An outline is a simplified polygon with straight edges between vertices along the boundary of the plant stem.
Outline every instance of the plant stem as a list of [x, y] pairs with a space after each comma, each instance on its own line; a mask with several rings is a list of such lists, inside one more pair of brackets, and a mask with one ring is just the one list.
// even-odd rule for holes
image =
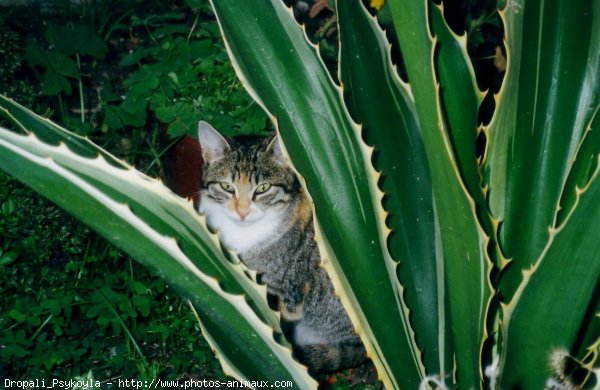
[[88, 239], [85, 252], [83, 258], [82, 264], [79, 267], [79, 269], [76, 277], [74, 286], [77, 287], [80, 281], [83, 274], [84, 268], [87, 262], [88, 257], [90, 252], [90, 249], [91, 239]]
[[103, 299], [106, 305], [118, 321], [122, 328], [125, 333], [142, 360], [145, 367], [147, 365], [147, 361], [142, 351], [130, 330], [129, 329], [117, 311], [108, 298], [100, 290], [96, 290]]
[[79, 88], [80, 105], [81, 117], [81, 123], [85, 123], [85, 111], [83, 93], [83, 86], [82, 82], [81, 69], [80, 58], [78, 53], [76, 53], [77, 69], [78, 67], [79, 76], [78, 80]]
[[61, 120], [64, 124], [65, 122], [65, 115], [64, 108], [63, 104], [62, 93], [59, 93], [58, 95], [60, 112], [61, 114]]
[[156, 149], [155, 149], [153, 144], [149, 141], [147, 141], [149, 145], [151, 152], [154, 157], [150, 164], [144, 169], [144, 173], [148, 173], [150, 169], [155, 165], [153, 164], [158, 164], [159, 169], [163, 169], [160, 163], [160, 158], [167, 152], [184, 137], [178, 137], [174, 139], [161, 151], [157, 153]]
[[35, 332], [32, 336], [31, 339], [31, 341], [35, 340], [35, 339], [39, 334], [42, 330], [53, 317], [53, 316], [51, 313]]
[[[124, 14], [118, 18], [112, 23], [111, 22], [111, 26], [106, 33], [103, 38], [103, 39], [106, 43], [110, 37], [110, 36], [115, 29], [120, 26], [120, 22], [133, 13], [133, 11], [129, 11]], [[98, 30], [100, 31], [104, 29], [105, 24]]]
[[186, 42], [190, 42], [189, 41], [196, 27], [200, 14], [200, 12], [199, 11], [196, 15], [194, 22], [187, 37]]
[[132, 261], [130, 257], [129, 260], [129, 264], [130, 276], [132, 281], [135, 281], [134, 273], [133, 268]]

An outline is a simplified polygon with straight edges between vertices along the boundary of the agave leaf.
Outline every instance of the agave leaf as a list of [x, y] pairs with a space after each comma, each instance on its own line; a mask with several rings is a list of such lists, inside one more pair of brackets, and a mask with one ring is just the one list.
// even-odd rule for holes
[[577, 195], [576, 187], [582, 188], [589, 180], [596, 169], [597, 157], [600, 152], [600, 104], [596, 110], [587, 128], [570, 169], [569, 174], [566, 180], [560, 203], [560, 208], [556, 224], [561, 224], [569, 213], [575, 203]]
[[[576, 342], [574, 346], [572, 355], [580, 361], [586, 361], [590, 355], [590, 351], [595, 351], [597, 346], [600, 345], [600, 294], [597, 293], [600, 289], [600, 285], [597, 285], [594, 295], [595, 297], [587, 308], [584, 320], [582, 322], [580, 331]], [[596, 353], [593, 356], [594, 363], [598, 356]]]
[[[289, 349], [277, 344], [273, 337], [273, 329], [261, 321], [242, 296], [234, 295], [223, 290], [215, 278], [204, 273], [198, 265], [203, 264], [212, 271], [220, 269], [228, 281], [227, 286], [233, 290], [242, 289], [243, 279], [239, 264], [228, 267], [222, 262], [223, 256], [218, 254], [218, 247], [199, 216], [195, 216], [190, 204], [175, 196], [157, 182], [136, 171], [111, 165], [101, 156], [92, 159], [74, 154], [62, 143], [56, 146], [43, 143], [34, 135], [22, 136], [0, 127], [0, 167], [63, 208], [142, 263], [150, 267], [183, 295], [191, 300], [204, 319], [212, 324], [209, 333], [222, 345], [220, 359], [236, 362], [234, 373], [241, 379], [292, 380], [300, 388], [315, 387], [316, 383], [308, 375], [305, 368], [293, 360]], [[150, 217], [145, 206], [149, 207], [166, 220]], [[258, 289], [244, 288], [250, 296], [258, 296]], [[198, 246], [191, 251], [184, 243], [189, 241]], [[184, 251], [200, 256], [192, 261]], [[175, 236], [163, 234], [172, 231], [178, 232]], [[242, 351], [238, 345], [245, 345]]]
[[[587, 379], [587, 383], [595, 381], [595, 385], [593, 388], [595, 390], [600, 390], [600, 366], [598, 363], [598, 358], [600, 355], [600, 337], [598, 337], [592, 345], [588, 349], [588, 354], [584, 362], [584, 366], [590, 373]], [[596, 319], [600, 319], [600, 311], [596, 313]], [[586, 387], [592, 388], [591, 385]]]
[[[560, 209], [557, 218], [557, 225], [563, 224], [566, 218], [570, 213], [576, 202], [577, 198], [577, 189], [585, 187], [593, 174], [598, 168], [598, 157], [600, 154], [600, 104], [596, 110], [588, 126], [571, 167], [562, 195], [560, 205]], [[600, 298], [596, 298], [596, 305], [592, 304], [588, 309], [586, 319], [583, 321], [578, 339], [581, 340], [578, 345], [574, 345], [573, 356], [580, 358], [587, 354], [587, 349], [592, 342], [597, 339], [600, 334], [600, 318], [597, 313], [600, 313]], [[600, 289], [600, 285], [597, 285], [596, 290]]]
[[572, 162], [586, 128], [598, 104], [600, 95], [599, 74], [600, 38], [600, 0], [581, 0], [566, 2], [560, 0], [532, 1], [518, 1], [510, 0], [501, 14], [505, 23], [507, 47], [507, 70], [502, 88], [497, 97], [497, 108], [488, 130], [488, 150], [484, 165], [484, 179], [489, 188], [489, 202], [491, 213], [502, 220], [498, 238], [506, 256], [512, 259], [512, 266], [504, 272], [502, 290], [509, 299], [521, 280], [521, 271], [530, 267], [538, 258], [549, 239], [548, 227], [554, 226], [560, 197]]
[[[476, 141], [478, 130], [478, 111], [484, 95], [478, 88], [474, 71], [467, 52], [466, 34], [458, 36], [452, 31], [445, 21], [443, 15], [443, 8], [439, 6], [431, 6], [432, 32], [436, 39], [435, 67], [439, 76], [440, 92], [443, 113], [447, 129], [461, 174], [462, 179], [469, 192], [479, 207], [485, 210], [485, 203], [480, 183], [480, 179], [476, 149]], [[482, 222], [489, 226], [489, 218], [484, 213]]]
[[530, 269], [523, 271], [523, 282], [516, 291], [512, 300], [503, 307], [504, 317], [502, 328], [505, 348], [501, 366], [501, 388], [542, 388], [547, 378], [553, 376], [549, 369], [549, 360], [553, 351], [560, 349], [571, 351], [576, 344], [581, 325], [585, 320], [590, 307], [595, 308], [598, 303], [597, 290], [600, 277], [600, 242], [597, 238], [600, 234], [600, 201], [600, 169], [596, 169], [595, 173], [586, 187], [577, 190], [577, 200], [570, 214], [562, 225], [555, 229], [551, 229], [549, 242], [537, 260]]
[[42, 141], [49, 144], [56, 145], [63, 141], [74, 152], [82, 156], [93, 158], [98, 155], [102, 155], [106, 161], [115, 166], [125, 168], [130, 167], [123, 161], [118, 159], [109, 153], [95, 145], [88, 139], [75, 134], [65, 129], [48, 119], [33, 113], [29, 110], [12, 100], [0, 94], [0, 113], [13, 123], [19, 131], [26, 134], [32, 131]]
[[388, 388], [414, 388], [420, 382], [424, 372], [409, 324], [401, 290], [396, 274], [396, 264], [388, 253], [386, 243], [389, 230], [385, 225], [385, 213], [381, 205], [382, 194], [377, 187], [377, 175], [370, 162], [371, 151], [362, 141], [359, 128], [351, 119], [344, 104], [341, 90], [332, 80], [315, 47], [308, 43], [305, 34], [295, 21], [291, 12], [279, 0], [255, 2], [240, 0], [216, 0], [212, 2], [231, 59], [238, 76], [253, 96], [275, 120], [280, 134], [294, 166], [305, 180], [306, 186], [315, 204], [319, 246], [328, 272], [341, 299], [378, 370], [381, 379]]
[[452, 351], [449, 342], [450, 321], [445, 310], [444, 279], [438, 277], [443, 271], [443, 266], [437, 262], [431, 181], [410, 87], [400, 80], [391, 59], [389, 43], [374, 17], [369, 14], [360, 1], [341, 0], [336, 2], [340, 41], [340, 79], [344, 87], [344, 94], [349, 110], [356, 121], [363, 125], [366, 144], [375, 146], [374, 166], [383, 173], [379, 183], [386, 196], [384, 207], [389, 212], [388, 223], [393, 232], [389, 241], [390, 251], [394, 259], [399, 260], [398, 275], [402, 285], [406, 287], [404, 294], [411, 318], [411, 324], [417, 331], [415, 337], [422, 353], [422, 358], [428, 374], [438, 374], [452, 371]]
[[[587, 355], [581, 360], [584, 365], [588, 370], [592, 371], [595, 367], [598, 368], [598, 359], [600, 356], [600, 337], [598, 337], [590, 343], [587, 349]], [[594, 315], [596, 318], [600, 318], [600, 310], [596, 310]], [[600, 379], [600, 377], [597, 378]]]
[[489, 280], [491, 263], [485, 249], [488, 240], [477, 220], [474, 201], [469, 195], [463, 182], [449, 131], [442, 112], [442, 105], [439, 93], [440, 89], [434, 68], [435, 40], [429, 29], [428, 1], [412, 1], [390, 0], [390, 7], [397, 36], [404, 58], [415, 101], [416, 109], [432, 179], [437, 240], [444, 267], [449, 314], [453, 320], [452, 330], [457, 379], [461, 388], [481, 388], [482, 373], [480, 367], [482, 345], [487, 336], [486, 326], [488, 309], [492, 290]]
[[[52, 157], [57, 162], [64, 165], [115, 201], [128, 204], [132, 211], [163, 236], [177, 237], [179, 245], [203, 272], [218, 279], [228, 292], [239, 294], [246, 292], [259, 313], [270, 325], [279, 331], [279, 318], [266, 305], [266, 288], [253, 282], [245, 275], [246, 271], [242, 264], [236, 259], [228, 260], [221, 250], [216, 236], [208, 233], [204, 221], [197, 216], [190, 203], [183, 200], [172, 193], [159, 182], [140, 173], [86, 139], [76, 135], [44, 118], [30, 112], [25, 108], [4, 97], [0, 102], [0, 111], [20, 126], [22, 131], [32, 133], [36, 136], [55, 141], [54, 146], [62, 145], [90, 157], [102, 156], [101, 162], [110, 162], [109, 175], [98, 171], [98, 167], [93, 158], [82, 159], [81, 163], [76, 163], [73, 155], [65, 153], [57, 153], [50, 143], [40, 142], [28, 146], [28, 150], [41, 158]], [[23, 138], [13, 138], [13, 142], [22, 142]]]

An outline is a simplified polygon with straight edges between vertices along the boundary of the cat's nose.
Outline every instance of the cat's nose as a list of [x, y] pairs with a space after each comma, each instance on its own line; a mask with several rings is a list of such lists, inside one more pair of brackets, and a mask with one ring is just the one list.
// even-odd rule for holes
[[244, 221], [247, 216], [251, 213], [251, 210], [249, 209], [245, 210], [236, 210], [238, 215], [240, 216], [241, 221]]

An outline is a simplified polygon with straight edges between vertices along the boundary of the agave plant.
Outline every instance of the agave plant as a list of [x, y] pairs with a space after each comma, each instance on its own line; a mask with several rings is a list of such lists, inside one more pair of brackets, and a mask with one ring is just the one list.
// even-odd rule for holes
[[[385, 33], [359, 0], [337, 0], [336, 11], [340, 40], [339, 85], [331, 78], [315, 47], [281, 1], [211, 0], [230, 58], [242, 83], [273, 120], [290, 161], [311, 196], [322, 262], [386, 388], [413, 389], [420, 385], [446, 388], [535, 389], [554, 386], [598, 386], [600, 346], [600, 118], [600, 0], [549, 1], [508, 0], [499, 11], [505, 28], [507, 69], [490, 124], [480, 125], [477, 115], [485, 93], [479, 91], [466, 49], [466, 36], [456, 36], [444, 21], [443, 8], [427, 0], [388, 0], [394, 27], [410, 83], [398, 78]], [[226, 373], [242, 380], [290, 380], [297, 388], [314, 388], [317, 384], [294, 359], [279, 329], [279, 316], [266, 305], [266, 288], [255, 283], [252, 272], [221, 247], [191, 204], [173, 195], [161, 183], [138, 172], [95, 145], [34, 114], [6, 98], [0, 98], [0, 107], [21, 134], [0, 128], [0, 167], [60, 205], [144, 264], [151, 267], [190, 300], [200, 317], [203, 333], [214, 348]], [[486, 141], [483, 153], [475, 146], [478, 138]]]

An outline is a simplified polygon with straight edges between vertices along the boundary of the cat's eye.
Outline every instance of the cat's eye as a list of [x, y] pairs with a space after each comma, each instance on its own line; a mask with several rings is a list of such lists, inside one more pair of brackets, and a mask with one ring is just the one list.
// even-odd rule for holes
[[232, 193], [236, 192], [235, 191], [234, 188], [232, 184], [227, 182], [221, 182], [220, 184], [221, 188], [227, 192]]
[[266, 192], [271, 188], [271, 184], [269, 183], [263, 183], [257, 186], [255, 193], [257, 194], [261, 194]]

